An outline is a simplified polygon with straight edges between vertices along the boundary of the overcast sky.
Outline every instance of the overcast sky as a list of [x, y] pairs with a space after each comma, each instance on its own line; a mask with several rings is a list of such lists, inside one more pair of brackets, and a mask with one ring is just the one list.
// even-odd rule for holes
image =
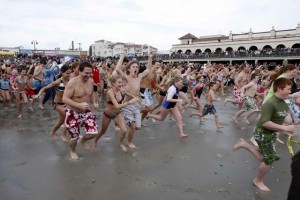
[[273, 25], [276, 30], [293, 29], [300, 23], [300, 0], [246, 0], [167, 0], [120, 0], [0, 0], [1, 13], [0, 24], [0, 47], [13, 47], [20, 46], [33, 49], [32, 40], [38, 41], [37, 49], [53, 49], [58, 46], [63, 50], [70, 48], [72, 39], [77, 49], [79, 42], [83, 50], [87, 50], [91, 44], [98, 40], [103, 39], [115, 42], [129, 42], [139, 44], [149, 44], [161, 50], [169, 50], [175, 44], [179, 43], [178, 38], [190, 32], [198, 37], [208, 35], [229, 34], [230, 30], [234, 33], [248, 32], [251, 27], [254, 32], [269, 31]]

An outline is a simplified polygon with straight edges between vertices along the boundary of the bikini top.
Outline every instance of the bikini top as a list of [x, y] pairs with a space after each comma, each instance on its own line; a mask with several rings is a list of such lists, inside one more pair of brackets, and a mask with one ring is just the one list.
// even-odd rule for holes
[[26, 76], [23, 82], [20, 78], [17, 78], [17, 83], [19, 84], [23, 84], [23, 85], [27, 84], [27, 79]]
[[[121, 93], [121, 97], [122, 97], [120, 101], [116, 101], [119, 103], [117, 104], [122, 104], [124, 100], [125, 96], [125, 95]], [[113, 105], [112, 101], [108, 101], [107, 103], [111, 105]], [[114, 95], [117, 100], [115, 92]]]
[[65, 86], [61, 77], [61, 81], [58, 87], [57, 86], [57, 91], [59, 91], [63, 92], [65, 90]]

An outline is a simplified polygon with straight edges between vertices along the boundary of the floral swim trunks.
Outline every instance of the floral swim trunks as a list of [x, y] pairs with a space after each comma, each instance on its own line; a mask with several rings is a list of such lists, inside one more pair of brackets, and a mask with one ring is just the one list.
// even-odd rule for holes
[[96, 122], [93, 116], [93, 113], [89, 110], [86, 111], [81, 113], [76, 112], [68, 108], [65, 108], [65, 115], [66, 113], [65, 120], [65, 126], [70, 136], [71, 140], [75, 140], [79, 138], [80, 132], [80, 127], [83, 127], [86, 132], [86, 134], [97, 134], [98, 132], [98, 127]]
[[259, 150], [262, 155], [263, 162], [267, 165], [269, 165], [273, 163], [275, 161], [279, 160], [280, 158], [276, 151], [275, 144], [276, 146], [276, 139], [277, 137], [276, 132], [269, 132], [261, 128], [255, 128], [254, 133], [254, 137], [259, 147]]

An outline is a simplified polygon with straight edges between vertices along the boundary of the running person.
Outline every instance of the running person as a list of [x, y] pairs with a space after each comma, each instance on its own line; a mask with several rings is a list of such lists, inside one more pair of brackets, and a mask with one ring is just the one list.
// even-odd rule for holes
[[152, 118], [157, 120], [162, 121], [166, 118], [169, 113], [171, 112], [175, 118], [176, 119], [179, 131], [179, 137], [182, 138], [188, 137], [188, 134], [183, 133], [183, 125], [182, 116], [177, 106], [175, 105], [178, 103], [182, 104], [183, 100], [179, 98], [179, 92], [180, 90], [183, 86], [183, 79], [180, 77], [175, 77], [174, 80], [174, 84], [168, 89], [166, 98], [165, 99], [162, 104], [161, 111], [159, 115], [153, 115], [149, 114], [146, 118]]
[[[39, 98], [45, 91], [51, 88], [56, 88], [56, 93], [54, 100], [54, 109], [57, 111], [58, 115], [58, 119], [51, 131], [50, 134], [53, 139], [56, 139], [56, 131], [64, 124], [65, 116], [65, 103], [63, 103], [62, 99], [66, 84], [68, 83], [70, 77], [71, 71], [72, 73], [70, 66], [68, 65], [62, 65], [60, 75], [58, 75], [57, 80], [53, 82], [42, 88], [39, 92], [35, 97], [35, 98]], [[62, 141], [67, 142], [68, 142], [68, 140], [66, 136], [66, 130], [65, 127], [63, 133], [61, 137]]]
[[284, 120], [288, 116], [289, 112], [289, 108], [284, 100], [287, 99], [291, 91], [291, 86], [292, 84], [290, 80], [285, 78], [279, 78], [275, 80], [273, 85], [274, 95], [267, 100], [262, 106], [261, 116], [257, 123], [253, 134], [255, 139], [258, 144], [258, 147], [252, 145], [248, 143], [243, 139], [239, 139], [239, 141], [234, 145], [233, 150], [237, 150], [243, 148], [247, 150], [258, 158], [262, 162], [259, 166], [257, 174], [252, 183], [261, 190], [261, 191], [268, 192], [271, 190], [264, 184], [264, 178], [269, 169], [271, 169], [273, 163], [280, 158], [276, 151], [275, 147], [276, 135], [276, 131], [286, 131], [290, 134], [297, 130], [297, 125], [283, 125]]
[[100, 138], [103, 134], [104, 135], [112, 119], [113, 120], [118, 124], [121, 134], [119, 138], [119, 144], [121, 148], [122, 151], [127, 152], [127, 149], [123, 143], [127, 133], [125, 121], [123, 116], [120, 110], [130, 104], [131, 104], [136, 102], [140, 100], [136, 97], [125, 103], [123, 103], [125, 96], [126, 95], [121, 92], [123, 85], [123, 81], [121, 77], [117, 76], [111, 76], [110, 79], [111, 85], [112, 83], [112, 88], [109, 89], [106, 94], [106, 100], [107, 104], [103, 114], [101, 131], [99, 132], [94, 140], [93, 145], [93, 149], [96, 150], [97, 148], [97, 142]]
[[84, 148], [89, 151], [90, 147], [87, 143], [88, 140], [93, 139], [98, 132], [98, 127], [96, 122], [91, 111], [90, 104], [91, 102], [96, 109], [100, 106], [96, 103], [96, 99], [93, 93], [93, 87], [94, 85], [92, 77], [91, 79], [92, 71], [92, 67], [90, 63], [82, 62], [79, 67], [80, 75], [71, 79], [66, 86], [64, 91], [63, 98], [63, 102], [67, 104], [65, 111], [66, 115], [65, 122], [65, 127], [66, 127], [71, 139], [70, 144], [70, 155], [73, 160], [78, 160], [79, 158], [76, 152], [76, 147], [80, 134], [80, 126], [84, 127], [86, 134], [82, 137], [80, 141]]

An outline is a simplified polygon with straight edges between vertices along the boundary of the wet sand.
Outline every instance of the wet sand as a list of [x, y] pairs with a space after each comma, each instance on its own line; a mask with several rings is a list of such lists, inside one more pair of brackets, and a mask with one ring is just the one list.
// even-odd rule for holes
[[[189, 114], [194, 110], [188, 109], [183, 115], [185, 125], [184, 129], [186, 133], [191, 134], [185, 139], [179, 139], [176, 122], [167, 119], [163, 122], [146, 121], [147, 127], [137, 132], [133, 141], [139, 147], [135, 150], [131, 150], [126, 154], [121, 151], [118, 145], [118, 132], [114, 130], [112, 122], [105, 136], [100, 139], [98, 145], [101, 151], [97, 152], [85, 151], [79, 143], [77, 149], [80, 161], [71, 161], [69, 153], [69, 145], [59, 140], [51, 140], [49, 132], [56, 120], [56, 113], [50, 105], [46, 105], [46, 110], [32, 113], [26, 109], [23, 119], [16, 119], [16, 108], [0, 111], [0, 181], [0, 191], [2, 200], [17, 199], [30, 200], [41, 199], [45, 200], [60, 199], [116, 199], [146, 200], [165, 199], [180, 200], [184, 199], [201, 200], [211, 199], [250, 200], [279, 200], [286, 199], [291, 179], [290, 170], [290, 157], [286, 145], [277, 144], [277, 150], [281, 156], [281, 160], [275, 163], [274, 168], [266, 175], [265, 184], [271, 189], [270, 193], [261, 192], [251, 184], [256, 173], [259, 162], [248, 152], [244, 150], [232, 151], [232, 147], [241, 136], [249, 142], [254, 124], [255, 118], [250, 119], [251, 125], [244, 125], [240, 117], [240, 124], [232, 123], [231, 118], [236, 110], [235, 106], [229, 102], [224, 108], [222, 100], [215, 104], [224, 128], [217, 131], [212, 115], [207, 116], [207, 122], [200, 124], [198, 118], [188, 118]], [[57, 133], [60, 137], [61, 130]], [[284, 136], [280, 137], [285, 140]]]

